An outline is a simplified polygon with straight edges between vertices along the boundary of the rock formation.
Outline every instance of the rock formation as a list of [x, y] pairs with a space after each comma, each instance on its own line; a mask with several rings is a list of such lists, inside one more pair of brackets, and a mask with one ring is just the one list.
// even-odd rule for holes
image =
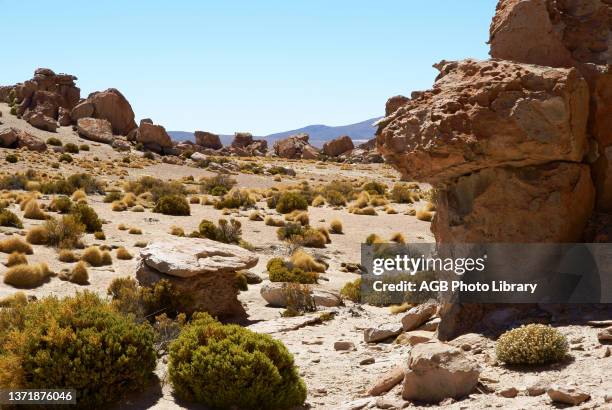
[[250, 133], [242, 132], [236, 132], [228, 151], [229, 155], [244, 156], [262, 156], [266, 154], [268, 148], [266, 140], [255, 140]]
[[86, 139], [97, 142], [108, 144], [112, 144], [114, 139], [110, 122], [104, 119], [98, 119], [87, 117], [85, 118], [81, 118], [77, 120], [77, 131], [80, 136]]
[[322, 150], [325, 154], [329, 156], [336, 157], [346, 153], [354, 149], [354, 145], [352, 139], [348, 136], [345, 135], [324, 143]]
[[[609, 212], [612, 207], [612, 167], [610, 163], [612, 140], [612, 83], [610, 69], [610, 28], [612, 9], [609, 2], [595, 1], [500, 0], [491, 27], [491, 61], [443, 61], [435, 66], [440, 72], [432, 90], [412, 93], [411, 98], [396, 96], [388, 100], [385, 118], [378, 122], [377, 146], [387, 160], [402, 173], [403, 178], [431, 182], [437, 189], [437, 212], [431, 227], [437, 241], [448, 243], [495, 242], [578, 242], [590, 238], [606, 239], [599, 227], [607, 217], [593, 211]], [[440, 312], [442, 319], [438, 330], [440, 339], [448, 339], [478, 323], [495, 306], [447, 306]]]
[[0, 101], [15, 105], [17, 115], [21, 116], [33, 126], [48, 131], [55, 131], [58, 125], [57, 121], [60, 116], [60, 109], [71, 110], [78, 102], [80, 98], [80, 90], [75, 84], [76, 77], [66, 74], [55, 74], [52, 70], [45, 68], [40, 68], [35, 71], [33, 79], [15, 85], [2, 87], [0, 91]]
[[169, 154], [173, 153], [173, 142], [163, 126], [154, 124], [150, 119], [145, 119], [140, 122], [140, 126], [129, 133], [128, 140], [143, 144], [144, 149], [161, 154]]
[[195, 134], [195, 141], [196, 145], [215, 150], [221, 149], [223, 146], [220, 139], [219, 135], [208, 132], [200, 131], [195, 131], [194, 136]]
[[16, 128], [9, 127], [0, 129], [0, 146], [3, 148], [25, 148], [32, 151], [42, 152], [47, 150], [47, 146], [45, 142], [26, 132]]
[[99, 92], [95, 92], [89, 95], [87, 99], [81, 102], [72, 110], [71, 115], [74, 122], [80, 118], [87, 117], [109, 120], [114, 134], [126, 136], [137, 127], [133, 110], [126, 98], [116, 89], [112, 88]]
[[279, 140], [274, 143], [274, 151], [277, 156], [290, 159], [317, 159], [319, 156], [319, 151], [309, 143], [309, 135], [304, 133], [302, 134], [294, 135], [284, 139]]
[[183, 308], [189, 313], [197, 311], [204, 311], [223, 319], [239, 320], [246, 318], [246, 313], [237, 298], [238, 291], [235, 284], [237, 271], [251, 268], [257, 264], [258, 258], [255, 254], [238, 246], [225, 244], [207, 239], [191, 238], [180, 238], [151, 243], [141, 251], [140, 259], [137, 270], [136, 276], [141, 285], [150, 286], [162, 279], [170, 281], [176, 290], [180, 292], [186, 304]]

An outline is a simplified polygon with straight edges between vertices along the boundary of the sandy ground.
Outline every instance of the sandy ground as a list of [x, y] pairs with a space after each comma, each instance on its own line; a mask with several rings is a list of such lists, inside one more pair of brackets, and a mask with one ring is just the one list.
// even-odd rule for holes
[[[337, 309], [335, 318], [330, 321], [293, 330], [274, 332], [273, 336], [283, 341], [294, 355], [309, 391], [307, 403], [312, 409], [367, 408], [417, 408], [413, 403], [401, 401], [399, 386], [380, 399], [364, 399], [362, 408], [355, 404], [343, 407], [347, 403], [364, 398], [365, 389], [376, 377], [405, 360], [410, 348], [387, 343], [368, 344], [363, 341], [363, 329], [381, 324], [399, 322], [401, 316], [391, 315], [387, 309], [349, 303]], [[508, 399], [494, 393], [508, 387], [522, 389], [538, 380], [554, 383], [578, 385], [592, 395], [592, 399], [579, 408], [612, 408], [603, 400], [604, 394], [612, 394], [612, 383], [609, 374], [612, 369], [612, 357], [602, 358], [604, 350], [595, 337], [597, 330], [586, 326], [566, 326], [559, 328], [571, 339], [580, 341], [573, 344], [572, 361], [534, 371], [507, 368], [494, 363], [494, 343], [485, 340], [481, 353], [467, 353], [483, 367], [482, 382], [493, 393], [477, 392], [458, 402], [447, 402], [439, 407], [457, 409], [514, 408], [539, 409], [552, 407], [547, 395], [529, 397], [520, 392], [517, 398]], [[428, 223], [404, 214], [407, 205], [391, 204], [399, 213], [388, 215], [379, 207], [377, 216], [356, 215], [329, 207], [309, 208], [311, 226], [328, 226], [332, 219], [341, 219], [345, 234], [332, 236], [332, 244], [312, 252], [330, 264], [321, 286], [338, 291], [346, 282], [356, 279], [356, 275], [339, 271], [342, 262], [360, 263], [360, 245], [371, 232], [386, 238], [400, 231], [408, 242], [433, 242]], [[103, 229], [107, 240], [99, 241], [89, 234], [84, 240], [87, 245], [107, 244], [113, 247], [124, 246], [137, 257], [140, 248], [133, 246], [139, 241], [148, 242], [168, 238], [170, 228], [175, 225], [183, 228], [186, 233], [196, 230], [202, 219], [217, 220], [224, 215], [209, 205], [191, 205], [191, 217], [166, 216], [150, 212], [116, 212], [98, 195], [87, 197], [88, 202], [105, 222]], [[141, 168], [107, 167], [108, 161], [125, 156], [107, 146], [83, 140], [69, 127], [61, 127], [56, 134], [38, 130], [9, 114], [7, 105], [0, 103], [0, 127], [13, 126], [23, 129], [43, 139], [54, 136], [66, 143], [89, 144], [92, 151], [75, 154], [75, 164], [61, 165], [60, 172], [65, 175], [82, 171], [78, 160], [97, 158], [100, 165], [87, 171], [116, 185], [145, 174], [173, 180], [189, 176], [196, 178], [213, 175], [205, 170], [188, 166], [157, 163]], [[391, 185], [399, 176], [387, 166], [381, 164], [344, 166], [339, 165], [265, 159], [265, 161], [296, 169], [297, 177], [277, 182], [270, 177], [248, 174], [235, 175], [239, 187], [267, 188], [280, 184], [292, 184], [304, 180], [314, 184], [345, 178], [373, 178]], [[65, 296], [86, 288], [105, 296], [107, 287], [115, 277], [134, 276], [137, 258], [127, 261], [116, 260], [113, 253], [113, 266], [89, 269], [90, 285], [80, 286], [54, 278], [47, 283], [26, 293], [39, 297], [50, 295]], [[242, 211], [231, 215], [242, 222], [244, 239], [254, 245], [260, 259], [253, 271], [266, 279], [265, 264], [273, 256], [287, 256], [288, 249], [277, 240], [275, 227], [248, 220], [249, 211]], [[160, 409], [199, 408], [175, 400], [165, 374], [165, 358], [161, 358], [157, 372], [159, 379], [146, 392], [131, 397], [117, 407], [133, 409], [147, 408]], [[267, 306], [259, 293], [261, 285], [253, 285], [239, 295], [253, 323], [267, 321], [278, 322], [281, 310]], [[0, 161], [5, 172], [22, 172], [29, 168], [42, 172], [56, 173], [43, 161], [30, 161], [27, 154], [18, 164], [9, 164], [3, 160], [11, 150], [0, 149]], [[28, 257], [30, 262], [47, 262], [54, 272], [71, 266], [58, 260], [56, 250], [43, 246], [34, 246], [34, 255]], [[40, 221], [24, 219], [24, 230], [0, 227], [0, 235], [23, 235]], [[334, 350], [333, 343], [340, 340], [351, 341], [357, 346], [355, 351], [339, 352]], [[14, 293], [17, 289], [0, 282], [0, 298]], [[118, 228], [120, 224], [141, 229], [143, 235], [132, 235]], [[262, 201], [256, 204], [262, 213], [280, 217]], [[374, 364], [360, 365], [361, 360], [374, 357]], [[40, 203], [49, 203], [52, 196], [42, 196]], [[22, 217], [22, 213], [16, 205], [10, 209]], [[7, 269], [0, 264], [0, 278]]]

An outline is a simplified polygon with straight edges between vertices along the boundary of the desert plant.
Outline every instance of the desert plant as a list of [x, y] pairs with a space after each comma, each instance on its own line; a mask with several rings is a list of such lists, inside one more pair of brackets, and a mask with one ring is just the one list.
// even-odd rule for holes
[[86, 200], [87, 196], [86, 192], [82, 189], [78, 189], [72, 194], [71, 199], [72, 201], [77, 202], [82, 200]]
[[133, 258], [133, 255], [124, 247], [118, 247], [116, 251], [116, 255], [117, 259], [122, 260], [129, 260]]
[[252, 221], [261, 221], [264, 219], [260, 213], [261, 212], [256, 211], [252, 211], [249, 216], [249, 220]]
[[285, 225], [285, 221], [284, 220], [275, 218], [271, 216], [266, 216], [266, 218], [264, 220], [265, 225], [269, 226], [282, 227]]
[[60, 162], [64, 162], [69, 163], [73, 162], [73, 159], [71, 155], [67, 153], [62, 153], [59, 157], [58, 161]]
[[39, 205], [37, 201], [33, 199], [33, 200], [28, 201], [25, 207], [24, 212], [24, 218], [31, 219], [39, 220], [43, 220], [47, 218], [47, 215], [41, 210]]
[[376, 216], [377, 214], [376, 210], [372, 207], [370, 206], [366, 206], [368, 207], [354, 209], [354, 214], [359, 215], [363, 215]]
[[312, 206], [315, 207], [319, 207], [324, 205], [325, 203], [325, 199], [322, 195], [318, 195], [313, 199]]
[[416, 217], [417, 219], [423, 221], [430, 222], [434, 219], [435, 212], [429, 211], [425, 209], [420, 209], [416, 211]]
[[390, 195], [393, 201], [397, 203], [413, 203], [419, 200], [419, 197], [417, 193], [413, 191], [414, 187], [415, 186], [404, 183], [396, 183], [391, 190]]
[[127, 206], [124, 202], [120, 201], [114, 201], [111, 206], [111, 210], [115, 212], [122, 212], [127, 210]]
[[255, 204], [255, 200], [253, 198], [250, 194], [248, 190], [242, 189], [233, 188], [233, 189], [216, 201], [214, 205], [216, 209], [236, 209], [238, 208], [247, 209], [251, 207]]
[[152, 212], [161, 213], [166, 215], [185, 216], [190, 216], [190, 209], [189, 204], [184, 196], [178, 195], [163, 195], [157, 202]]
[[69, 213], [72, 208], [73, 204], [71, 199], [67, 196], [61, 195], [63, 196], [58, 196], [53, 199], [50, 204], [49, 210], [54, 211], [60, 213]]
[[102, 231], [96, 231], [98, 232], [94, 232], [94, 238], [97, 240], [105, 240], [106, 238], [106, 236], [104, 232]]
[[81, 260], [86, 262], [90, 264], [91, 266], [98, 267], [112, 264], [112, 258], [109, 252], [100, 250], [100, 248], [95, 246], [91, 246], [84, 250], [81, 256]]
[[71, 213], [77, 220], [85, 226], [85, 231], [89, 233], [93, 233], [102, 230], [102, 223], [98, 215], [93, 208], [86, 204], [79, 203], [72, 208]]
[[82, 151], [90, 151], [90, 146], [87, 144], [81, 144], [80, 146], [79, 144], [79, 149]]
[[17, 155], [13, 154], [7, 154], [5, 158], [6, 161], [10, 163], [15, 163], [19, 161], [19, 157]]
[[298, 249], [291, 255], [290, 260], [291, 264], [295, 267], [301, 269], [306, 272], [314, 272], [323, 273], [328, 267], [324, 264], [315, 260], [311, 255], [300, 249]]
[[201, 192], [217, 196], [223, 195], [231, 190], [236, 184], [236, 180], [230, 176], [226, 174], [219, 174], [208, 178], [203, 178], [201, 181]]
[[18, 237], [10, 237], [0, 241], [0, 252], [9, 254], [14, 252], [18, 252], [30, 255], [33, 254], [33, 250], [31, 246]]
[[128, 231], [129, 234], [137, 235], [141, 235], [142, 234], [142, 230], [139, 228], [135, 227], [131, 227]]
[[31, 244], [36, 245], [43, 245], [48, 244], [49, 240], [49, 232], [45, 225], [41, 226], [34, 226], [27, 232], [26, 237], [26, 241]]
[[64, 272], [60, 275], [60, 279], [69, 281], [73, 283], [81, 285], [85, 285], [89, 283], [89, 278], [86, 263], [80, 260], [70, 271]]
[[374, 233], [369, 235], [368, 236], [365, 241], [365, 242], [367, 245], [371, 245], [380, 243], [384, 243], [384, 242], [381, 237]]
[[116, 201], [120, 201], [123, 197], [123, 194], [119, 191], [110, 191], [105, 195], [104, 200], [103, 198], [104, 203], [112, 203]]
[[[223, 325], [211, 318], [208, 314], [200, 313], [194, 315], [192, 322], [184, 327], [176, 341], [171, 344], [169, 350], [169, 377], [177, 395], [185, 400], [198, 402], [213, 408], [284, 409], [300, 405], [306, 400], [306, 388], [298, 373], [291, 355], [283, 344], [267, 335], [254, 333], [237, 325]], [[223, 385], [218, 384], [221, 376], [224, 381]]]
[[66, 298], [47, 297], [37, 302], [25, 303], [0, 313], [0, 388], [37, 389], [50, 387], [75, 389], [78, 408], [108, 408], [107, 404], [122, 399], [127, 392], [144, 388], [148, 383], [156, 364], [156, 357], [153, 345], [154, 335], [149, 324], [135, 324], [131, 319], [115, 311], [112, 306], [93, 293], [85, 292]]
[[342, 223], [339, 219], [335, 219], [330, 222], [330, 227], [329, 231], [334, 234], [342, 234], [343, 232], [343, 227]]
[[64, 145], [64, 150], [69, 153], [76, 154], [80, 153], [79, 152], [79, 148], [76, 144], [72, 143], [68, 143]]
[[306, 211], [295, 210], [285, 215], [285, 220], [292, 222], [298, 222], [302, 225], [305, 226], [309, 225], [310, 221], [308, 212]]
[[4, 283], [5, 283], [18, 288], [27, 288], [29, 289], [38, 287], [45, 283], [52, 274], [48, 267], [45, 263], [37, 263], [39, 264], [28, 265], [24, 264], [13, 266], [6, 271], [4, 275]]
[[341, 288], [340, 293], [342, 297], [355, 302], [359, 302], [361, 297], [361, 278], [358, 278], [355, 280], [347, 283]]
[[238, 220], [232, 219], [228, 221], [225, 219], [219, 219], [217, 226], [211, 221], [205, 219], [200, 222], [199, 229], [199, 234], [203, 237], [217, 241], [227, 243], [232, 243], [236, 244], [240, 243], [242, 231], [241, 224]]
[[568, 351], [568, 343], [566, 337], [556, 329], [546, 325], [538, 324], [529, 324], [508, 331], [500, 336], [496, 345], [496, 353], [497, 359], [508, 364], [523, 364], [534, 365], [558, 362], [564, 358]]
[[280, 258], [271, 258], [266, 265], [268, 272], [269, 278], [271, 282], [285, 282], [307, 284], [312, 284], [317, 283], [318, 277], [317, 272], [307, 272], [301, 269], [288, 264]]
[[378, 195], [384, 195], [386, 192], [388, 188], [386, 184], [379, 182], [375, 181], [372, 181], [365, 183], [362, 187], [363, 190], [371, 194]]
[[398, 232], [398, 233], [393, 234], [391, 238], [390, 239], [391, 242], [394, 242], [400, 244], [405, 244], [406, 242], [405, 238], [403, 234]]
[[29, 263], [28, 262], [26, 257], [25, 254], [18, 252], [14, 252], [8, 255], [7, 261], [4, 266], [11, 267], [17, 265], [21, 265]]
[[22, 222], [16, 214], [11, 211], [7, 209], [2, 209], [0, 212], [0, 226], [19, 228], [19, 229], [23, 228]]
[[62, 141], [55, 137], [51, 137], [46, 140], [46, 142], [47, 144], [53, 146], [62, 146]]
[[308, 206], [308, 203], [305, 197], [300, 194], [301, 193], [291, 191], [287, 191], [280, 194], [278, 201], [276, 205], [276, 211], [283, 214], [286, 214], [296, 210], [307, 210]]
[[71, 263], [79, 261], [79, 257], [72, 252], [71, 250], [67, 249], [61, 249], [58, 256], [59, 261], [67, 263]]
[[47, 244], [51, 246], [68, 249], [72, 248], [78, 245], [85, 230], [85, 226], [73, 215], [64, 215], [61, 219], [51, 218], [46, 221], [44, 225], [48, 235]]

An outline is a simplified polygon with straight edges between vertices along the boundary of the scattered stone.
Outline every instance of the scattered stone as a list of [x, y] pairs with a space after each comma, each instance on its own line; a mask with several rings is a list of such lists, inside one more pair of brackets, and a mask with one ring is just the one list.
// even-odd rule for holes
[[448, 342], [451, 345], [460, 348], [465, 351], [476, 350], [480, 350], [485, 347], [487, 343], [487, 339], [483, 336], [475, 333], [469, 333], [460, 336]]
[[510, 387], [499, 391], [498, 394], [503, 397], [508, 398], [513, 398], [517, 396], [518, 394], [518, 389], [517, 389], [514, 387]]
[[318, 324], [321, 322], [320, 317], [320, 313], [314, 314], [306, 314], [299, 316], [285, 318], [281, 317], [276, 319], [258, 322], [248, 326], [249, 329], [257, 333], [271, 334], [292, 331], [308, 326]]
[[335, 342], [334, 343], [334, 349], [337, 351], [342, 351], [355, 350], [355, 346], [353, 342], [347, 341], [337, 341]]
[[367, 391], [368, 395], [373, 396], [378, 396], [389, 391], [403, 380], [404, 376], [404, 370], [402, 366], [398, 366], [394, 368], [377, 377], [368, 388]]
[[612, 342], [612, 326], [610, 326], [598, 332], [597, 336], [600, 343], [603, 343]]
[[375, 362], [375, 358], [373, 357], [369, 357], [360, 361], [359, 364], [363, 366], [363, 365], [367, 365], [374, 364]]
[[434, 333], [437, 329], [441, 319], [438, 317], [434, 317], [436, 318], [431, 319], [416, 329], [419, 330], [430, 331], [434, 331]]
[[578, 389], [573, 387], [569, 387], [553, 385], [547, 390], [547, 394], [553, 402], [561, 403], [575, 406], [585, 401], [590, 399], [590, 395]]
[[339, 410], [360, 410], [370, 406], [370, 405], [375, 401], [369, 398], [363, 398], [361, 399], [355, 400], [350, 402], [342, 403], [338, 409]]
[[452, 346], [437, 342], [417, 344], [410, 353], [405, 371], [402, 396], [405, 400], [420, 401], [431, 403], [437, 403], [447, 398], [453, 398], [457, 399], [465, 396], [472, 392], [477, 385], [480, 372], [478, 365], [472, 360], [468, 359], [462, 351]]
[[434, 338], [435, 333], [430, 331], [414, 330], [416, 331], [412, 331], [400, 334], [395, 341], [396, 344], [405, 345], [415, 346], [421, 343], [428, 342]]
[[404, 331], [409, 331], [414, 330], [430, 319], [435, 313], [437, 308], [435, 304], [431, 303], [425, 303], [416, 306], [410, 309], [403, 317], [401, 321]]
[[374, 343], [378, 342], [383, 341], [392, 337], [396, 336], [402, 332], [402, 326], [397, 324], [390, 323], [381, 325], [374, 328], [369, 328], [364, 331], [364, 341], [367, 343]]
[[245, 277], [247, 281], [247, 284], [258, 284], [262, 282], [263, 280], [260, 276], [253, 272], [249, 271], [244, 271], [242, 272]]

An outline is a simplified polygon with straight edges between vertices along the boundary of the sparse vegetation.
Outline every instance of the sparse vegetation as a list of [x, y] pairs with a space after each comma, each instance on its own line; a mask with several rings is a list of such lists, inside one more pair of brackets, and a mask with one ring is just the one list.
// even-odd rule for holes
[[161, 213], [166, 215], [183, 216], [190, 216], [190, 207], [188, 202], [184, 196], [180, 195], [163, 195], [157, 202], [152, 212]]
[[0, 226], [11, 227], [22, 229], [23, 227], [22, 221], [20, 220], [18, 216], [11, 211], [7, 209], [0, 209]]
[[38, 287], [45, 283], [52, 274], [48, 267], [45, 263], [39, 263], [30, 265], [24, 264], [13, 266], [6, 271], [4, 275], [4, 283], [19, 288], [29, 289]]
[[102, 230], [102, 223], [98, 215], [93, 208], [86, 204], [78, 203], [72, 209], [71, 213], [79, 222], [85, 226], [85, 231], [89, 233], [93, 233]]
[[334, 234], [343, 234], [343, 227], [342, 223], [339, 219], [335, 219], [330, 222], [330, 232]]
[[59, 275], [62, 280], [66, 280], [76, 284], [83, 285], [87, 285], [89, 278], [86, 264], [82, 261], [80, 261], [70, 270], [63, 273]]
[[239, 209], [237, 208], [247, 209], [251, 207], [255, 204], [255, 200], [250, 194], [248, 190], [244, 189], [233, 188], [233, 189], [216, 201], [214, 205], [216, 209]]
[[112, 258], [110, 253], [106, 250], [102, 251], [99, 247], [92, 246], [85, 249], [82, 254], [81, 260], [87, 262], [90, 266], [98, 267], [112, 264]]
[[267, 269], [269, 276], [270, 282], [285, 282], [307, 284], [312, 284], [317, 283], [318, 276], [318, 272], [307, 272], [297, 267], [292, 266], [292, 264], [288, 264], [280, 258], [271, 258], [267, 264]]
[[118, 247], [116, 251], [116, 255], [117, 259], [122, 260], [129, 260], [133, 258], [133, 255], [124, 247]]
[[225, 219], [219, 219], [217, 226], [212, 222], [208, 220], [202, 220], [199, 225], [199, 234], [203, 237], [220, 242], [227, 243], [239, 244], [241, 240], [242, 230], [241, 224], [238, 220], [232, 219], [228, 221]]
[[18, 237], [13, 236], [0, 241], [0, 252], [9, 254], [14, 252], [18, 252], [23, 253], [29, 255], [33, 254], [33, 250], [31, 246]]
[[497, 359], [508, 364], [516, 364], [537, 365], [557, 362], [563, 359], [566, 355], [568, 351], [568, 343], [566, 337], [557, 330], [550, 326], [539, 324], [530, 324], [513, 329], [501, 335], [498, 340], [496, 346], [496, 353]]
[[357, 278], [356, 280], [346, 283], [342, 288], [340, 292], [341, 296], [345, 298], [354, 302], [359, 302], [361, 297], [361, 278]]
[[27, 259], [25, 254], [18, 252], [13, 252], [8, 256], [7, 261], [4, 266], [11, 267], [17, 265], [24, 265], [28, 263]]
[[292, 212], [296, 210], [307, 210], [308, 206], [307, 199], [299, 193], [290, 191], [281, 193], [278, 199], [275, 210], [280, 213], [285, 214]]

